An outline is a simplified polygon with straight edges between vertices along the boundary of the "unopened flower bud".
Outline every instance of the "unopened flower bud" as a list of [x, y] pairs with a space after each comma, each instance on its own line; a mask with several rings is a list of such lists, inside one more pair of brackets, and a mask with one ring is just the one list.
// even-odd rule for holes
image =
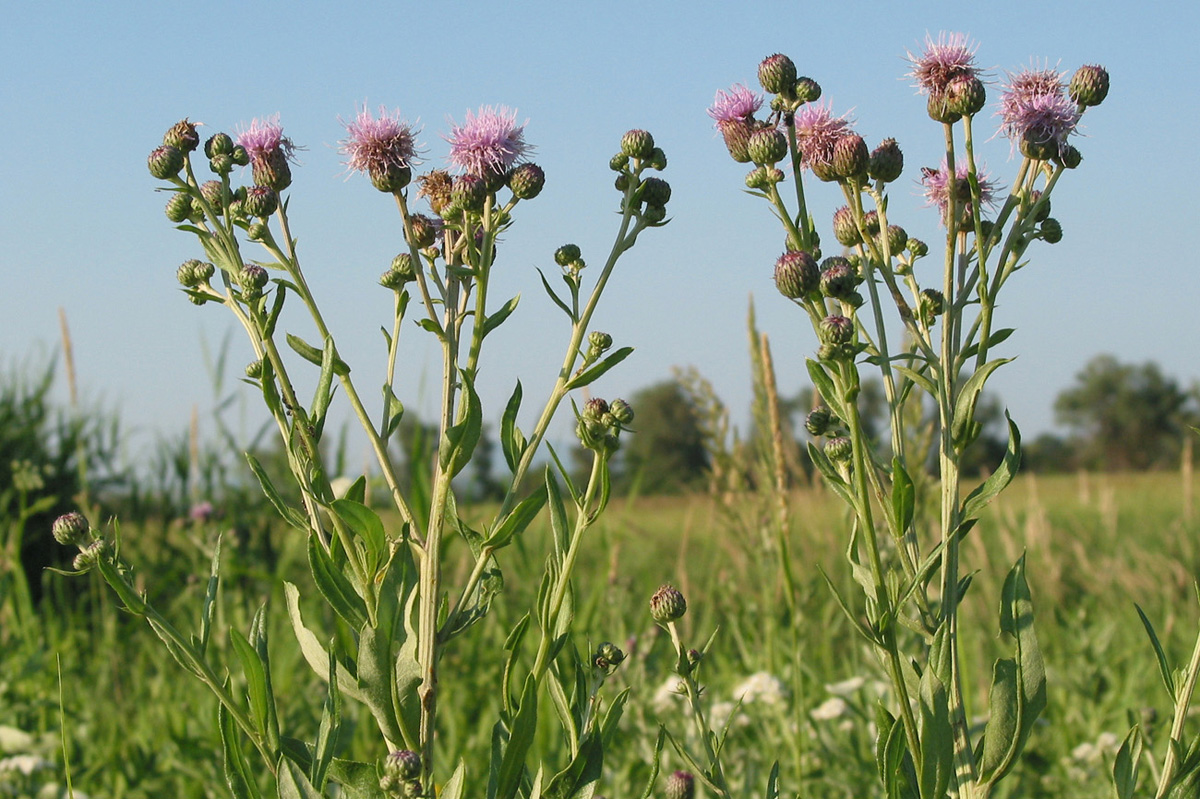
[[393, 776], [401, 781], [413, 780], [420, 776], [422, 766], [420, 754], [410, 750], [397, 750], [390, 753], [385, 760], [383, 768], [385, 774]]
[[436, 240], [437, 232], [437, 226], [433, 219], [423, 214], [412, 214], [409, 219], [412, 235], [408, 242], [418, 249], [425, 249], [433, 245]]
[[1050, 244], [1058, 243], [1063, 238], [1063, 232], [1061, 224], [1054, 217], [1048, 217], [1040, 224], [1040, 233], [1043, 240]]
[[805, 422], [805, 428], [813, 437], [819, 437], [823, 435], [831, 428], [834, 418], [830, 410], [823, 405], [812, 410], [807, 416]]
[[909, 238], [906, 244], [906, 248], [914, 259], [924, 257], [928, 254], [928, 245], [922, 240], [914, 238]]
[[820, 278], [820, 287], [822, 294], [833, 299], [844, 300], [850, 300], [859, 282], [858, 277], [846, 259], [837, 256], [826, 259], [823, 263], [823, 268]]
[[59, 544], [66, 546], [83, 546], [90, 538], [90, 524], [84, 516], [77, 512], [70, 512], [57, 518], [52, 525], [52, 535]]
[[262, 359], [257, 359], [247, 364], [244, 369], [244, 373], [247, 378], [254, 379], [260, 379], [263, 373], [263, 363]]
[[392, 262], [390, 271], [402, 276], [404, 280], [415, 280], [416, 276], [416, 270], [410, 254], [406, 252], [396, 255]]
[[800, 77], [796, 82], [794, 91], [797, 100], [802, 103], [810, 103], [815, 101], [820, 98], [822, 91], [820, 85], [814, 80], [808, 77]]
[[252, 177], [255, 184], [268, 186], [280, 192], [289, 187], [292, 181], [292, 175], [287, 155], [281, 147], [269, 152], [265, 157], [254, 160], [252, 167]]
[[481, 178], [468, 174], [455, 177], [451, 192], [451, 204], [469, 211], [481, 211], [487, 195], [485, 183]]
[[787, 141], [783, 133], [773, 128], [760, 128], [752, 133], [748, 139], [747, 150], [750, 160], [757, 164], [773, 165], [787, 157]]
[[215, 267], [209, 263], [205, 263], [195, 259], [191, 259], [183, 263], [177, 270], [177, 278], [181, 285], [190, 288], [194, 288], [208, 281], [215, 272]]
[[627, 168], [629, 161], [629, 156], [623, 153], [619, 153], [610, 159], [609, 166], [612, 171], [621, 172]]
[[695, 669], [703, 659], [703, 653], [695, 648], [689, 648], [686, 653], [686, 657], [688, 665], [691, 669]]
[[581, 257], [581, 250], [576, 244], [566, 244], [557, 249], [554, 256], [555, 262], [562, 267], [566, 267], [571, 264], [578, 261]]
[[107, 542], [101, 539], [97, 539], [83, 547], [75, 557], [73, 561], [73, 567], [76, 571], [83, 572], [89, 571], [101, 558], [107, 550]]
[[772, 94], [790, 94], [794, 91], [797, 78], [797, 72], [795, 64], [788, 56], [781, 54], [774, 54], [764, 59], [760, 64], [758, 70], [758, 79], [764, 90]]
[[582, 412], [583, 418], [588, 421], [600, 421], [609, 411], [608, 403], [603, 398], [593, 398], [585, 402]]
[[876, 235], [881, 250], [883, 250], [883, 243], [886, 238], [887, 244], [887, 252], [893, 255], [897, 255], [904, 250], [907, 244], [908, 238], [907, 232], [901, 227], [897, 225], [889, 225], [886, 235], [882, 233]]
[[667, 158], [663, 149], [659, 147], [655, 147], [652, 151], [649, 157], [645, 160], [646, 166], [657, 171], [664, 171], [667, 165]]
[[1067, 169], [1073, 169], [1078, 167], [1082, 160], [1081, 152], [1072, 145], [1064, 142], [1059, 144], [1058, 151], [1054, 159], [1055, 162]]
[[611, 335], [600, 331], [595, 331], [589, 334], [589, 345], [598, 352], [601, 353], [609, 349], [612, 345], [613, 341]]
[[148, 159], [148, 168], [153, 177], [165, 180], [176, 176], [184, 166], [185, 160], [183, 151], [176, 147], [169, 145], [162, 145], [152, 151]]
[[863, 217], [863, 227], [868, 235], [873, 236], [879, 235], [880, 229], [880, 223], [877, 211], [867, 211]]
[[928, 327], [932, 325], [936, 317], [942, 315], [945, 309], [945, 298], [941, 291], [934, 289], [924, 289], [920, 295], [918, 314]]
[[1044, 131], [1035, 128], [1031, 128], [1024, 133], [1019, 144], [1021, 154], [1033, 160], [1046, 161], [1051, 159], [1058, 155], [1059, 151], [1058, 143], [1055, 139], [1047, 137]]
[[219, 132], [209, 138], [205, 143], [203, 151], [206, 157], [210, 159], [218, 155], [232, 155], [234, 150], [234, 143], [232, 138], [227, 133]]
[[265, 268], [256, 264], [245, 264], [239, 275], [239, 284], [243, 290], [248, 293], [255, 294], [261, 293], [269, 281], [269, 276]]
[[634, 412], [631, 406], [623, 399], [617, 398], [610, 403], [609, 412], [618, 425], [623, 426], [629, 425], [634, 419]]
[[853, 447], [851, 440], [847, 437], [843, 436], [837, 436], [827, 441], [824, 446], [824, 451], [826, 455], [831, 461], [838, 462], [848, 461], [852, 455]]
[[163, 144], [175, 147], [184, 152], [193, 152], [199, 145], [199, 137], [196, 131], [196, 125], [185, 118], [170, 128], [164, 136]]
[[250, 164], [250, 157], [248, 152], [243, 145], [235, 145], [230, 155], [235, 165], [244, 167]]
[[1029, 202], [1029, 206], [1031, 210], [1035, 209], [1033, 217], [1033, 221], [1038, 222], [1042, 222], [1050, 215], [1051, 209], [1051, 202], [1048, 197], [1043, 201], [1041, 191], [1036, 190], [1030, 193]]
[[820, 272], [814, 257], [805, 251], [788, 251], [778, 258], [775, 265], [774, 278], [777, 289], [786, 297], [793, 299], [800, 299], [816, 290], [820, 283]]
[[629, 188], [630, 182], [629, 175], [622, 173], [614, 180], [614, 186], [619, 192], [624, 192]]
[[176, 223], [180, 223], [190, 218], [193, 213], [192, 199], [186, 192], [178, 192], [172, 195], [165, 207], [165, 214], [170, 221]]
[[231, 155], [223, 154], [213, 155], [209, 163], [211, 171], [218, 175], [225, 176], [230, 174], [236, 165], [234, 159]]
[[868, 176], [885, 184], [894, 181], [902, 174], [904, 161], [902, 152], [894, 138], [887, 138], [871, 153], [868, 165]]
[[666, 181], [655, 177], [646, 177], [641, 183], [640, 199], [648, 206], [665, 206], [671, 197], [671, 187]]
[[850, 134], [839, 137], [834, 146], [832, 158], [832, 168], [839, 178], [848, 179], [859, 179], [866, 175], [870, 156], [867, 146], [862, 137], [856, 134]]
[[695, 778], [689, 771], [677, 770], [668, 777], [665, 789], [665, 799], [694, 799], [695, 793]]
[[973, 74], [962, 74], [954, 78], [947, 84], [944, 95], [946, 106], [950, 112], [965, 116], [973, 116], [983, 109], [986, 102], [986, 90], [982, 81]]
[[1097, 65], [1085, 65], [1076, 70], [1069, 83], [1068, 92], [1072, 100], [1083, 106], [1095, 106], [1100, 104], [1107, 96], [1109, 89], [1109, 74], [1104, 67]]
[[246, 215], [261, 218], [267, 218], [278, 209], [278, 196], [275, 190], [268, 186], [256, 185], [248, 188], [242, 204], [243, 211]]
[[621, 152], [632, 158], [645, 159], [649, 158], [655, 147], [653, 136], [646, 130], [634, 129], [625, 133], [621, 141]]
[[961, 113], [953, 110], [949, 105], [947, 96], [945, 92], [934, 92], [929, 95], [927, 103], [927, 110], [929, 117], [935, 121], [947, 124], [952, 124], [959, 121], [963, 117]]
[[852, 209], [848, 206], [843, 206], [833, 213], [833, 226], [835, 237], [840, 244], [847, 247], [852, 247], [862, 242], [861, 235]]
[[615, 645], [609, 642], [605, 642], [599, 645], [593, 657], [592, 662], [594, 668], [606, 675], [611, 675], [626, 657], [625, 653]]
[[545, 184], [545, 173], [541, 167], [533, 163], [524, 163], [515, 168], [509, 176], [509, 187], [516, 198], [522, 200], [531, 200], [539, 195]]
[[818, 325], [818, 336], [821, 343], [837, 346], [851, 342], [854, 335], [854, 324], [852, 320], [844, 316], [838, 315], [831, 315], [824, 318]]
[[680, 619], [686, 613], [687, 607], [686, 600], [680, 591], [670, 585], [663, 585], [651, 596], [650, 607], [652, 618], [658, 623], [663, 624]]

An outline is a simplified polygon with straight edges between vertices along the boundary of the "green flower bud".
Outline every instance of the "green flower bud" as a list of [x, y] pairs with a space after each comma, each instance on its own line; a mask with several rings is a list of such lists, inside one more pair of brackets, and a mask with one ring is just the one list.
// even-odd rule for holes
[[634, 419], [634, 412], [631, 406], [623, 399], [618, 398], [613, 400], [609, 407], [609, 412], [618, 425], [625, 426], [631, 424]]
[[839, 176], [833, 166], [832, 161], [813, 160], [809, 165], [813, 175], [823, 182], [833, 182], [838, 180]]
[[671, 197], [671, 187], [666, 181], [655, 177], [647, 177], [641, 181], [639, 198], [648, 206], [665, 206]]
[[589, 345], [600, 354], [612, 347], [613, 340], [610, 334], [598, 331], [595, 331], [589, 334]]
[[420, 754], [410, 750], [397, 750], [390, 753], [385, 760], [383, 770], [385, 774], [393, 776], [402, 782], [418, 778], [421, 774], [422, 764]]
[[928, 254], [928, 245], [920, 239], [910, 238], [906, 244], [906, 248], [914, 259], [924, 257]]
[[545, 173], [541, 167], [533, 163], [524, 163], [515, 168], [509, 176], [509, 186], [514, 196], [521, 200], [531, 200], [539, 195], [545, 184]]
[[856, 134], [850, 134], [839, 137], [834, 146], [831, 165], [835, 174], [842, 179], [860, 179], [866, 176], [870, 155], [866, 144], [862, 137]]
[[853, 211], [849, 206], [842, 206], [833, 214], [833, 226], [835, 237], [839, 243], [846, 247], [852, 247], [862, 243], [862, 238]]
[[1048, 217], [1040, 224], [1040, 234], [1042, 239], [1050, 244], [1055, 244], [1062, 240], [1063, 232], [1061, 224], [1054, 217]]
[[268, 186], [256, 185], [247, 189], [246, 197], [242, 204], [242, 209], [246, 215], [261, 218], [267, 218], [278, 209], [278, 196], [275, 190]]
[[200, 187], [200, 192], [205, 201], [210, 205], [217, 214], [223, 213], [224, 209], [231, 197], [227, 191], [222, 181], [214, 180], [210, 180], [203, 183]]
[[1061, 143], [1058, 148], [1058, 152], [1054, 158], [1055, 162], [1065, 168], [1070, 169], [1077, 168], [1082, 161], [1082, 157], [1080, 151], [1072, 145], [1065, 143]]
[[177, 278], [181, 285], [188, 288], [194, 288], [207, 282], [215, 272], [215, 267], [210, 263], [205, 263], [195, 259], [191, 259], [183, 263], [177, 270]]
[[248, 151], [241, 145], [235, 145], [230, 155], [235, 165], [244, 167], [250, 164], [250, 157]]
[[[434, 220], [423, 214], [412, 214], [409, 219], [412, 235], [408, 240], [410, 244], [420, 250], [433, 246], [436, 240], [438, 228]], [[408, 232], [406, 230], [406, 239]]]
[[482, 210], [487, 195], [485, 183], [482, 179], [473, 175], [468, 174], [455, 177], [451, 192], [451, 204], [469, 211], [477, 212]]
[[73, 560], [73, 569], [79, 572], [85, 572], [90, 570], [105, 554], [108, 548], [107, 542], [101, 539], [97, 539], [83, 547]]
[[880, 223], [877, 211], [867, 211], [863, 217], [863, 227], [868, 235], [873, 236], [877, 236], [880, 231]]
[[967, 116], [973, 116], [983, 109], [986, 103], [986, 88], [980, 79], [974, 75], [968, 74], [962, 74], [952, 79], [946, 86], [944, 96], [946, 107], [951, 113]]
[[1058, 142], [1051, 138], [1047, 138], [1043, 132], [1032, 128], [1025, 132], [1019, 144], [1019, 151], [1025, 156], [1033, 160], [1046, 161], [1058, 155], [1059, 149]]
[[942, 315], [945, 309], [945, 299], [943, 293], [934, 289], [926, 289], [921, 292], [919, 301], [918, 314], [926, 326], [932, 326], [936, 317]]
[[185, 160], [184, 153], [179, 148], [169, 145], [164, 145], [153, 150], [148, 158], [148, 168], [153, 177], [165, 180], [176, 176], [184, 166]]
[[857, 274], [846, 259], [834, 256], [825, 260], [820, 277], [820, 291], [826, 296], [834, 299], [846, 301], [852, 299], [856, 288], [860, 281]]
[[649, 225], [657, 225], [666, 219], [666, 211], [665, 207], [656, 205], [648, 205], [644, 210], [641, 215], [644, 222]]
[[401, 191], [410, 184], [412, 177], [411, 168], [407, 165], [399, 165], [389, 161], [373, 166], [367, 170], [368, 177], [373, 186], [382, 193], [395, 194]]
[[659, 147], [655, 147], [652, 151], [650, 155], [645, 161], [646, 166], [657, 171], [664, 171], [667, 165], [667, 158], [664, 151]]
[[665, 799], [694, 799], [695, 793], [695, 782], [694, 777], [689, 771], [677, 770], [668, 777], [665, 789]]
[[810, 294], [820, 286], [820, 272], [813, 256], [805, 251], [787, 251], [777, 259], [774, 271], [774, 278], [777, 289], [786, 297], [793, 299], [800, 299]]
[[751, 161], [757, 164], [773, 165], [784, 159], [788, 154], [787, 141], [783, 133], [773, 128], [768, 127], [756, 130], [750, 135], [747, 144], [747, 152]]
[[821, 343], [838, 346], [850, 343], [854, 336], [854, 324], [852, 320], [844, 316], [838, 315], [832, 315], [825, 317], [818, 325], [818, 336]]
[[581, 257], [581, 250], [576, 244], [567, 244], [558, 248], [555, 253], [554, 257], [556, 264], [562, 267], [566, 267], [575, 262], [579, 261]]
[[871, 153], [868, 165], [868, 175], [873, 179], [885, 183], [889, 183], [897, 179], [902, 173], [904, 164], [903, 155], [895, 139], [887, 138]]
[[64, 546], [83, 546], [91, 537], [91, 528], [89, 523], [83, 515], [77, 512], [70, 512], [57, 518], [52, 524], [52, 534], [55, 541]]
[[601, 421], [609, 411], [608, 403], [603, 398], [590, 398], [583, 406], [582, 417], [587, 421]]
[[771, 185], [769, 172], [767, 167], [757, 167], [748, 173], [745, 179], [745, 184], [748, 188], [761, 190], [766, 188]]
[[217, 175], [226, 176], [230, 174], [236, 165], [234, 158], [230, 155], [223, 154], [219, 154], [213, 156], [210, 160], [209, 165], [212, 172]]
[[1042, 201], [1042, 192], [1038, 190], [1034, 190], [1030, 195], [1029, 200], [1029, 207], [1031, 210], [1036, 209], [1033, 218], [1033, 222], [1042, 222], [1050, 215], [1051, 209], [1051, 202], [1049, 198]]
[[256, 264], [245, 264], [238, 277], [239, 285], [245, 293], [252, 295], [259, 295], [269, 282], [269, 277], [265, 268]]
[[186, 153], [194, 151], [199, 145], [199, 137], [196, 131], [196, 125], [185, 118], [170, 128], [164, 136], [163, 144], [174, 147]]
[[815, 101], [820, 98], [822, 91], [820, 85], [814, 80], [808, 77], [800, 77], [796, 82], [794, 91], [797, 100], [801, 103], [810, 103]]
[[269, 233], [269, 227], [266, 222], [260, 220], [250, 224], [247, 229], [247, 236], [249, 240], [257, 242], [262, 242], [266, 241], [270, 238]]
[[791, 94], [794, 90], [797, 77], [797, 72], [795, 64], [788, 56], [781, 54], [774, 54], [764, 59], [760, 64], [758, 70], [758, 79], [764, 90], [772, 94]]
[[621, 152], [631, 158], [646, 159], [650, 157], [655, 146], [653, 136], [646, 130], [634, 129], [625, 133], [621, 141]]
[[953, 110], [949, 105], [947, 96], [945, 92], [935, 92], [930, 94], [927, 103], [927, 110], [929, 117], [935, 121], [947, 124], [952, 124], [957, 122], [963, 117], [961, 113]]
[[847, 437], [843, 436], [837, 436], [827, 441], [824, 446], [824, 451], [826, 455], [831, 461], [838, 462], [844, 462], [849, 460], [852, 455], [853, 447], [851, 440]]
[[402, 276], [406, 280], [416, 280], [416, 268], [409, 253], [404, 252], [399, 254], [393, 259], [390, 270]]
[[246, 377], [252, 379], [258, 379], [262, 377], [263, 371], [263, 361], [260, 359], [256, 359], [246, 365], [244, 372]]
[[[892, 255], [897, 255], [905, 249], [908, 241], [908, 236], [905, 230], [901, 227], [897, 225], [889, 225], [886, 235], [886, 239], [888, 247], [887, 251]], [[877, 235], [877, 239], [881, 252], [883, 249], [884, 234], [881, 233]]]
[[805, 428], [813, 437], [820, 437], [830, 430], [836, 420], [829, 409], [823, 406], [819, 406], [811, 411], [807, 416], [805, 422]]
[[625, 653], [615, 645], [609, 642], [604, 642], [599, 645], [592, 659], [592, 664], [595, 669], [606, 676], [611, 675], [626, 657]]
[[190, 218], [193, 212], [192, 198], [185, 192], [177, 192], [172, 195], [165, 206], [165, 213], [168, 219], [174, 223], [180, 223]]
[[682, 593], [670, 585], [663, 585], [652, 596], [650, 602], [651, 615], [655, 622], [663, 624], [680, 619], [686, 613], [687, 607], [686, 601]]
[[218, 155], [232, 155], [235, 147], [233, 140], [228, 134], [222, 132], [218, 132], [208, 139], [205, 143], [203, 152], [207, 158], [211, 159]]
[[628, 188], [630, 179], [628, 174], [621, 173], [614, 181], [614, 187], [621, 192], [625, 192]]
[[623, 153], [619, 153], [610, 159], [609, 166], [612, 171], [621, 172], [625, 170], [629, 163], [629, 156]]
[[1109, 75], [1106, 69], [1098, 65], [1085, 65], [1076, 70], [1069, 83], [1068, 92], [1071, 99], [1081, 106], [1095, 106], [1101, 104], [1108, 94], [1109, 88]]

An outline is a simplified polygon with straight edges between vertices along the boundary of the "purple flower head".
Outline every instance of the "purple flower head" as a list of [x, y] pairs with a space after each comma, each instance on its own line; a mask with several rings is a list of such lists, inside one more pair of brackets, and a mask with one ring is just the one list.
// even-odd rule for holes
[[496, 108], [486, 105], [475, 114], [468, 110], [463, 125], [452, 123], [451, 132], [445, 138], [450, 144], [449, 160], [452, 165], [466, 173], [479, 177], [504, 173], [533, 150], [524, 140], [524, 125], [516, 125], [516, 111], [503, 106]]
[[727, 91], [718, 89], [713, 104], [706, 112], [715, 122], [715, 127], [721, 129], [724, 123], [747, 121], [759, 110], [763, 102], [763, 98], [753, 92], [743, 84], [735, 84]]
[[340, 152], [347, 157], [346, 164], [350, 170], [371, 174], [381, 174], [393, 169], [409, 168], [415, 161], [416, 151], [415, 133], [411, 125], [400, 116], [399, 111], [390, 113], [381, 105], [378, 118], [373, 117], [370, 111], [364, 107], [352, 122], [343, 122], [348, 134], [347, 138], [340, 142]]
[[966, 34], [941, 32], [936, 42], [930, 36], [926, 36], [924, 52], [919, 55], [907, 54], [913, 68], [909, 75], [913, 77], [921, 94], [940, 95], [952, 80], [960, 76], [980, 77], [980, 71], [975, 64], [975, 52], [978, 46], [970, 41]]
[[1080, 117], [1076, 104], [1068, 97], [1062, 80], [1063, 74], [1054, 70], [1029, 68], [1009, 77], [1009, 84], [1002, 95], [999, 113], [1002, 119], [1001, 133], [1012, 141], [1015, 149], [1025, 138], [1040, 144], [1062, 144], [1075, 129]]
[[851, 122], [845, 116], [837, 117], [832, 115], [831, 105], [824, 103], [811, 103], [802, 107], [795, 115], [795, 123], [797, 144], [802, 156], [802, 165], [812, 170], [815, 164], [818, 168], [831, 164], [834, 148], [839, 139], [852, 133]]
[[206, 523], [214, 517], [215, 513], [215, 509], [211, 502], [203, 501], [192, 506], [189, 512], [190, 519], [198, 523]]
[[283, 135], [278, 113], [273, 116], [262, 120], [255, 118], [249, 127], [239, 131], [237, 141], [249, 154], [252, 164], [265, 162], [277, 153], [281, 153], [286, 159], [291, 159], [296, 148], [292, 141]]
[[[941, 212], [942, 223], [946, 225], [950, 200], [949, 171], [944, 157], [938, 170], [923, 168], [922, 183], [928, 206], [937, 206]], [[968, 176], [969, 169], [966, 159], [960, 159], [955, 170], [954, 195], [961, 214], [961, 223], [971, 222], [974, 218], [974, 211]], [[985, 205], [992, 205], [998, 186], [986, 174], [981, 167], [977, 173], [980, 191], [980, 200]]]

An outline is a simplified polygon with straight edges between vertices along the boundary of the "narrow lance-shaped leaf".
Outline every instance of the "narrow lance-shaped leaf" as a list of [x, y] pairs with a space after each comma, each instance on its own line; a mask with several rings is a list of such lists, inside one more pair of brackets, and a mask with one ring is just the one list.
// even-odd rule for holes
[[622, 347], [611, 353], [598, 363], [568, 381], [565, 389], [572, 390], [589, 385], [629, 356], [634, 351], [632, 347]]

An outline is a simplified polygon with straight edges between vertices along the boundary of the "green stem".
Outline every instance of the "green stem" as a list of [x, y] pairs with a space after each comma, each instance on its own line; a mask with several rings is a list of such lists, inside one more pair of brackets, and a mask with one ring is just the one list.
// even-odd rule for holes
[[1175, 705], [1169, 743], [1155, 798], [1160, 799], [1166, 795], [1177, 770], [1176, 753], [1184, 751], [1183, 731], [1200, 671], [1200, 637], [1198, 637], [1186, 672], [1186, 682], [1175, 698]]

